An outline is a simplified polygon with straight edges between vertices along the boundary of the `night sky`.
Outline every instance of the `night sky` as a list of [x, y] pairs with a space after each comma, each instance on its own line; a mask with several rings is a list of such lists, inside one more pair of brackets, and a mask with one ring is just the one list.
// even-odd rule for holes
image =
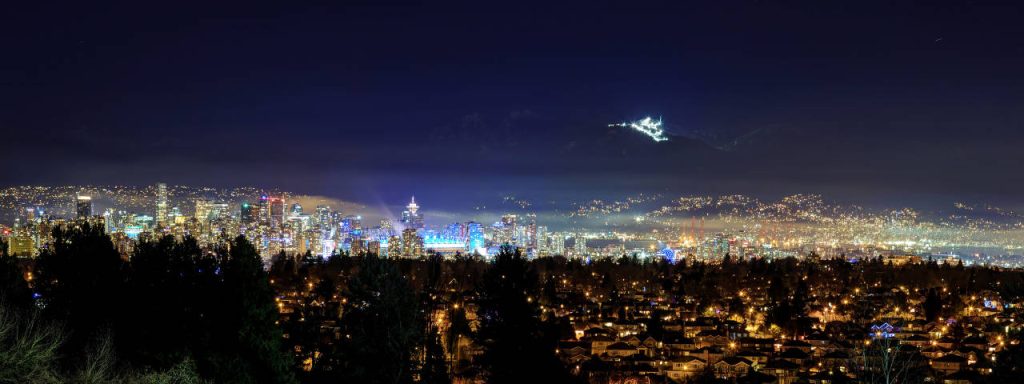
[[[364, 201], [404, 202], [411, 193], [439, 208], [512, 193], [536, 199], [611, 197], [637, 193], [739, 193], [770, 197], [793, 193], [820, 193], [837, 200], [890, 205], [981, 201], [1021, 206], [1024, 176], [1024, 5], [1012, 1], [894, 2], [848, 1], [561, 2], [365, 3], [287, 1], [278, 2], [124, 3], [27, 1], [6, 5], [0, 16], [0, 131], [2, 135], [0, 185], [43, 184], [148, 184], [158, 182], [220, 186], [255, 185]], [[606, 125], [649, 115], [663, 118], [673, 140], [658, 144], [634, 132]]]

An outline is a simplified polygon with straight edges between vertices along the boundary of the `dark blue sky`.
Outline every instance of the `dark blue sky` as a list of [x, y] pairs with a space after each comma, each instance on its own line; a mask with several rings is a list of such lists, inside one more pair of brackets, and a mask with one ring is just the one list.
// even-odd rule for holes
[[[965, 199], [1022, 204], [1024, 154], [1024, 6], [1014, 2], [728, 1], [682, 2], [436, 2], [279, 2], [125, 3], [33, 1], [9, 6], [0, 17], [0, 90], [3, 170], [0, 184], [149, 184], [157, 181], [212, 185], [259, 185], [360, 200], [403, 200], [410, 192], [447, 205], [510, 193], [540, 198], [613, 196], [643, 191], [678, 193], [744, 193], [768, 197], [796, 192], [820, 192], [841, 200], [897, 204]], [[605, 125], [650, 114], [663, 116], [674, 140], [657, 144]]]

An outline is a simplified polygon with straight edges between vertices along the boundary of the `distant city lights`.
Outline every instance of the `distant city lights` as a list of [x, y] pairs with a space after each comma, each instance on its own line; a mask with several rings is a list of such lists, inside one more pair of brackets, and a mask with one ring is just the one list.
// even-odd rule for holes
[[609, 127], [626, 127], [634, 129], [643, 133], [652, 139], [656, 142], [661, 142], [669, 140], [662, 128], [662, 119], [655, 120], [650, 117], [647, 117], [641, 120], [630, 122], [626, 122], [615, 124], [610, 124]]

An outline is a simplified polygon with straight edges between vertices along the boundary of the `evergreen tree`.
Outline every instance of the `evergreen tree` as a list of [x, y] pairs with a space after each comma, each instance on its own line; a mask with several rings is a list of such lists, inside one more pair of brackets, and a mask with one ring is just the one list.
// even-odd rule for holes
[[420, 383], [427, 384], [450, 384], [452, 381], [449, 372], [449, 368], [446, 359], [444, 349], [441, 343], [440, 336], [436, 330], [432, 330], [427, 333], [425, 344], [425, 360], [420, 372]]
[[7, 244], [0, 238], [0, 305], [6, 305], [8, 308], [19, 311], [24, 311], [31, 308], [33, 302], [32, 293], [24, 277], [24, 274], [19, 264], [17, 257], [9, 255], [7, 251]]
[[480, 326], [478, 334], [479, 342], [485, 349], [481, 362], [486, 371], [488, 382], [493, 384], [516, 383], [553, 382], [566, 383], [574, 380], [554, 354], [555, 345], [549, 344], [542, 333], [538, 307], [535, 298], [537, 294], [537, 276], [519, 251], [506, 247], [495, 258], [491, 267], [485, 274], [482, 285], [479, 315]]
[[927, 293], [923, 304], [926, 320], [931, 321], [935, 321], [940, 315], [942, 308], [942, 301], [936, 288], [930, 288]]
[[123, 300], [125, 291], [124, 278], [124, 262], [101, 226], [95, 226], [85, 223], [78, 227], [59, 227], [54, 229], [52, 246], [41, 253], [36, 264], [36, 283], [45, 308], [44, 317], [62, 322], [69, 332], [68, 338], [62, 347], [66, 356], [83, 356], [87, 345], [108, 334], [117, 319], [121, 318], [121, 311], [131, 309]]
[[166, 236], [156, 241], [139, 243], [131, 258], [127, 282], [129, 289], [125, 293], [131, 300], [133, 307], [120, 322], [117, 333], [122, 336], [119, 343], [120, 354], [140, 368], [168, 369], [182, 362], [189, 353], [192, 341], [202, 329], [194, 324], [196, 318], [204, 313], [194, 308], [201, 299], [188, 287], [195, 282], [199, 268], [196, 263], [203, 253], [194, 239], [188, 237], [182, 242], [176, 242], [172, 236]]
[[268, 278], [256, 249], [244, 237], [240, 236], [231, 242], [229, 251], [222, 258], [223, 289], [221, 299], [222, 311], [216, 314], [217, 322], [211, 345], [212, 352], [206, 361], [210, 366], [215, 382], [240, 383], [295, 383], [290, 354], [283, 350], [281, 345], [282, 333], [276, 325], [278, 314], [274, 301], [274, 294], [269, 285]]
[[325, 375], [334, 380], [355, 383], [377, 383], [388, 384], [411, 383], [414, 364], [413, 358], [415, 350], [422, 338], [423, 320], [419, 311], [418, 298], [394, 264], [373, 254], [369, 254], [361, 258], [358, 271], [349, 283], [348, 305], [343, 313], [341, 322], [343, 339], [339, 344]]

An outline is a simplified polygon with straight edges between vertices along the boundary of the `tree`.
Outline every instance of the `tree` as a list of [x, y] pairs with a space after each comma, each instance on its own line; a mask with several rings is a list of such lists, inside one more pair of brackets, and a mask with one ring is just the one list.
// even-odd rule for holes
[[32, 293], [24, 277], [23, 271], [19, 265], [17, 257], [8, 254], [6, 244], [0, 239], [0, 304], [4, 304], [13, 309], [18, 310], [27, 310], [33, 305]]
[[242, 383], [295, 383], [290, 354], [283, 350], [281, 342], [282, 333], [276, 325], [278, 314], [274, 299], [274, 295], [256, 249], [244, 237], [240, 236], [232, 241], [226, 254], [222, 252], [221, 270], [223, 274], [223, 287], [221, 291], [221, 312], [215, 314], [215, 331], [210, 353], [205, 359], [216, 382]]
[[[208, 315], [210, 308], [202, 305], [204, 295], [209, 295], [218, 288], [209, 282], [216, 268], [204, 267], [203, 253], [194, 239], [187, 236], [181, 243], [170, 236], [166, 236], [156, 241], [139, 243], [130, 260], [127, 282], [129, 288], [125, 294], [130, 297], [134, 307], [126, 315], [117, 330], [121, 336], [118, 350], [137, 367], [149, 369], [168, 369], [181, 363], [204, 331], [198, 322], [200, 318]], [[205, 287], [210, 290], [202, 293], [192, 288], [202, 281], [206, 281]]]
[[927, 321], [935, 321], [940, 316], [940, 312], [942, 309], [942, 301], [936, 288], [931, 288], [927, 292], [923, 307]]
[[446, 359], [444, 349], [441, 343], [440, 336], [434, 328], [426, 334], [425, 347], [425, 357], [423, 366], [420, 371], [420, 383], [427, 384], [450, 384], [452, 381], [450, 376]]
[[36, 262], [37, 287], [45, 307], [44, 317], [62, 322], [69, 331], [67, 342], [62, 345], [67, 356], [82, 356], [87, 345], [108, 334], [116, 319], [120, 318], [121, 311], [129, 308], [122, 300], [124, 292], [124, 262], [101, 226], [94, 226], [86, 223], [76, 227], [58, 227], [54, 229], [52, 247], [43, 251]]
[[360, 258], [358, 271], [349, 283], [348, 305], [343, 313], [341, 324], [343, 339], [338, 345], [324, 374], [337, 381], [357, 383], [382, 383], [395, 384], [412, 382], [414, 350], [422, 339], [423, 321], [419, 311], [418, 299], [405, 279], [394, 264], [373, 254], [368, 254]]
[[924, 382], [924, 370], [927, 366], [925, 360], [917, 350], [901, 346], [897, 339], [882, 337], [872, 340], [870, 344], [864, 348], [862, 358], [864, 362], [863, 371], [858, 375], [866, 383], [894, 384], [899, 383], [915, 383]]
[[537, 276], [519, 250], [504, 247], [486, 273], [482, 283], [480, 305], [478, 318], [480, 322], [478, 337], [480, 343], [485, 349], [480, 361], [486, 372], [488, 382], [493, 384], [543, 382], [571, 382], [575, 379], [568, 373], [554, 354], [555, 346], [547, 343], [548, 339], [542, 334], [538, 308], [535, 298], [537, 294]]

